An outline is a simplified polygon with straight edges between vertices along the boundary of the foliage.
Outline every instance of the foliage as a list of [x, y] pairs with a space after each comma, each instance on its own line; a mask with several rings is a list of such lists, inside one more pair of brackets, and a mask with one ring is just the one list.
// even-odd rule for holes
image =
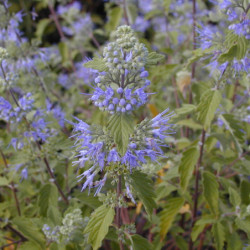
[[249, 64], [249, 5], [248, 1], [224, 0], [203, 1], [139, 0], [80, 1], [60, 0], [0, 0], [0, 245], [0, 249], [48, 249], [52, 250], [85, 249], [201, 249], [249, 249], [250, 231], [250, 166], [249, 143], [250, 139]]

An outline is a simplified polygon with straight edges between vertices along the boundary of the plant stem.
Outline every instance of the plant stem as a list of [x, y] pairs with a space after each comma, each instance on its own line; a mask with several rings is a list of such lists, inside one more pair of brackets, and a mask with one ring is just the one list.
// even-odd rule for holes
[[[192, 226], [191, 230], [192, 232], [192, 229], [195, 223], [197, 215], [197, 211], [199, 194], [199, 171], [201, 166], [203, 155], [205, 139], [206, 132], [203, 128], [202, 132], [200, 148], [200, 153], [198, 161], [196, 165], [195, 174], [195, 192], [193, 197], [194, 203], [192, 214]], [[190, 233], [189, 250], [191, 250], [193, 247], [193, 243], [191, 237], [191, 232]]]
[[[52, 178], [59, 192], [62, 197], [62, 198], [66, 204], [69, 204], [67, 198], [64, 194], [57, 181], [56, 180], [52, 170], [49, 164], [48, 160], [45, 155], [43, 158], [43, 160], [44, 162], [51, 178]], [[14, 94], [13, 90], [10, 88], [9, 87], [9, 91], [16, 105], [20, 108], [22, 107], [20, 105]], [[2, 63], [0, 63], [0, 67], [2, 71], [4, 78], [6, 82], [7, 83], [8, 83], [4, 69], [2, 65]], [[28, 129], [30, 129], [30, 124], [25, 115], [24, 114], [23, 118], [26, 123]], [[41, 147], [38, 141], [35, 142], [39, 150], [40, 151], [41, 151]]]
[[123, 6], [124, 16], [126, 24], [126, 25], [130, 25], [129, 22], [127, 11], [126, 2], [126, 0], [123, 0]]
[[[13, 180], [10, 184], [11, 186], [11, 190], [12, 190], [15, 201], [16, 206], [17, 210], [19, 216], [21, 216], [21, 212], [19, 200], [18, 200], [15, 187], [14, 184]], [[8, 169], [8, 165], [7, 160], [2, 150], [1, 149], [0, 147], [0, 153], [1, 155], [6, 169]]]
[[[118, 229], [119, 230], [121, 226], [121, 207], [120, 209], [119, 204], [117, 204], [116, 213], [116, 222]], [[122, 180], [121, 175], [118, 176], [117, 191], [116, 189], [117, 193], [117, 203], [118, 203], [120, 195], [121, 195], [122, 191]], [[123, 244], [121, 239], [119, 239], [119, 245], [121, 250], [125, 249], [124, 248]]]
[[[193, 50], [197, 49], [196, 48], [196, 0], [193, 0], [192, 3], [192, 18], [193, 22], [192, 26], [193, 42]], [[192, 82], [195, 77], [196, 64], [195, 61], [192, 65], [191, 82], [189, 88], [189, 104], [192, 104], [192, 98], [193, 100], [192, 94], [192, 90], [191, 85], [192, 87]], [[186, 128], [186, 137], [189, 137], [190, 128]]]

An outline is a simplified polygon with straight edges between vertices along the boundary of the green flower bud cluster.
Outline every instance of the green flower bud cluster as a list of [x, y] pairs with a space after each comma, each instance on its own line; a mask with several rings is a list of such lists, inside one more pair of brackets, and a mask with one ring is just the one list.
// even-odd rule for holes
[[62, 222], [63, 224], [64, 225], [60, 227], [60, 232], [62, 235], [70, 237], [76, 228], [82, 227], [83, 223], [83, 219], [81, 215], [81, 210], [79, 209], [74, 209], [72, 213], [68, 213], [65, 217]]
[[109, 72], [112, 72], [114, 74], [120, 73], [121, 75], [125, 73], [126, 69], [130, 74], [135, 74], [145, 66], [148, 54], [148, 50], [143, 44], [139, 42], [135, 35], [133, 31], [130, 27], [125, 25], [118, 28], [114, 33], [114, 38], [117, 39], [113, 42], [110, 42], [107, 47], [104, 48], [104, 53], [103, 53], [105, 64], [109, 69]]
[[43, 231], [46, 237], [49, 241], [54, 241], [58, 243], [61, 242], [67, 242], [71, 240], [73, 235], [77, 230], [82, 229], [84, 228], [87, 222], [87, 221], [82, 218], [81, 211], [80, 209], [75, 209], [70, 213], [66, 214], [62, 221], [63, 226], [57, 226], [53, 227], [53, 228], [46, 224], [43, 227]]
[[7, 50], [5, 48], [1, 47], [0, 48], [0, 62], [1, 64], [3, 60], [7, 59], [9, 55], [8, 54]]

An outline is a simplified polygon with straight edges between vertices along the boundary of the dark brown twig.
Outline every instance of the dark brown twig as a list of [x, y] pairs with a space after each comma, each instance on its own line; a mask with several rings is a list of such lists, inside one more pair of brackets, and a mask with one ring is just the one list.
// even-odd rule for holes
[[193, 227], [196, 220], [197, 214], [198, 201], [199, 195], [199, 175], [200, 175], [199, 171], [201, 166], [203, 155], [205, 139], [206, 132], [203, 128], [201, 139], [200, 149], [200, 153], [198, 161], [196, 165], [195, 174], [195, 192], [193, 197], [194, 203], [193, 209], [192, 212], [192, 227], [190, 231], [190, 237], [189, 246], [189, 250], [191, 250], [193, 246], [193, 243], [191, 237], [191, 232]]

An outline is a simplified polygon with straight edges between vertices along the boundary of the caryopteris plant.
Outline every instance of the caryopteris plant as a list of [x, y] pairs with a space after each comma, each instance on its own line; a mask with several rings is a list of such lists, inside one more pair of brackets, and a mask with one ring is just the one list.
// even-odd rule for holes
[[[78, 181], [83, 182], [82, 189], [95, 189], [95, 195], [100, 194], [103, 205], [94, 211], [84, 233], [89, 233], [88, 242], [96, 249], [100, 246], [115, 216], [115, 225], [118, 235], [120, 248], [123, 249], [127, 238], [133, 243], [133, 239], [130, 234], [135, 225], [122, 224], [121, 218], [122, 208], [126, 208], [129, 199], [136, 204], [135, 197], [139, 196], [150, 218], [156, 205], [150, 177], [143, 173], [144, 166], [150, 162], [157, 164], [158, 159], [165, 156], [162, 147], [166, 146], [164, 140], [172, 131], [169, 122], [171, 115], [167, 109], [152, 119], [145, 118], [136, 125], [132, 112], [148, 102], [150, 93], [147, 92], [147, 88], [150, 84], [148, 77], [147, 65], [157, 62], [162, 56], [155, 53], [150, 54], [144, 44], [139, 42], [132, 29], [125, 25], [117, 28], [113, 35], [113, 42], [109, 42], [104, 49], [103, 58], [98, 56], [84, 65], [99, 70], [98, 75], [92, 85], [93, 90], [90, 98], [101, 111], [109, 113], [110, 117], [106, 127], [98, 125], [89, 125], [76, 117], [77, 122], [73, 123], [76, 141], [75, 145], [77, 153], [74, 164], [78, 166], [79, 172]], [[109, 191], [104, 194], [100, 193], [106, 182], [111, 182]]]

